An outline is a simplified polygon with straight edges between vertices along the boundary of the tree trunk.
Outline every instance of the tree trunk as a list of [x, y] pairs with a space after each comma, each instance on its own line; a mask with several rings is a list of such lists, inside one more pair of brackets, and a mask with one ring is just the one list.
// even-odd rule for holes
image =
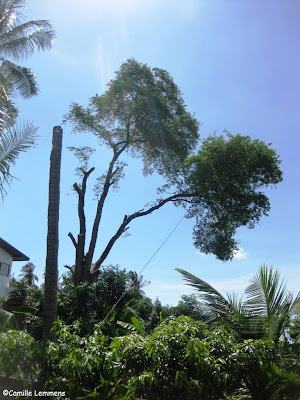
[[60, 175], [61, 163], [62, 137], [63, 131], [60, 126], [55, 126], [53, 130], [52, 149], [50, 159], [49, 193], [48, 214], [47, 252], [46, 260], [45, 283], [43, 322], [43, 344], [45, 345], [48, 340], [55, 341], [55, 336], [51, 331], [53, 324], [57, 317], [57, 295], [58, 273], [58, 251], [59, 239], [58, 235], [59, 215], [60, 189]]

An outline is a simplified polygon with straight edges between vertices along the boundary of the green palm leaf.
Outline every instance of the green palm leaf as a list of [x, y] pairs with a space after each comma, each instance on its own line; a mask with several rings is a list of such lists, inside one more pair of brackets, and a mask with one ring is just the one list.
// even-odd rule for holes
[[239, 300], [236, 295], [229, 296], [228, 300], [223, 296], [214, 288], [206, 282], [182, 269], [176, 268], [177, 271], [182, 274], [188, 285], [194, 287], [199, 292], [198, 296], [204, 301], [203, 306], [203, 312], [204, 320], [210, 323], [221, 319], [226, 324], [237, 330], [240, 334], [245, 335], [247, 330], [247, 321], [248, 319], [247, 310], [244, 309], [242, 300]]
[[5, 69], [3, 65], [0, 68], [0, 138], [3, 130], [7, 127], [13, 125], [17, 117], [18, 111], [14, 104], [12, 100], [13, 90], [11, 86], [11, 80], [3, 73]]
[[9, 185], [13, 177], [10, 171], [11, 166], [14, 165], [16, 160], [21, 152], [23, 152], [34, 146], [34, 141], [37, 136], [37, 127], [35, 127], [33, 123], [27, 123], [24, 123], [22, 127], [13, 126], [8, 129], [4, 130], [1, 137], [0, 146], [0, 193], [3, 198], [6, 192], [4, 188], [5, 184]]
[[[19, 10], [25, 6], [24, 0], [0, 0], [0, 108], [2, 121], [0, 121], [2, 130], [5, 125], [4, 120], [7, 122], [8, 118], [14, 114], [10, 112], [10, 108], [16, 110], [11, 100], [15, 91], [19, 92], [23, 98], [27, 98], [38, 94], [38, 87], [34, 75], [30, 69], [18, 65], [11, 61], [7, 60], [7, 57], [15, 61], [30, 56], [35, 49], [40, 50], [50, 49], [54, 40], [55, 34], [51, 27], [50, 22], [45, 20], [34, 20], [21, 23], [23, 17]], [[11, 121], [15, 121], [15, 115]]]
[[269, 339], [277, 341], [287, 325], [289, 315], [292, 309], [300, 300], [300, 291], [294, 300], [293, 294], [287, 290], [284, 281], [280, 281], [280, 275], [278, 270], [274, 270], [273, 267], [268, 268], [267, 266], [263, 265], [255, 276], [251, 279], [251, 283], [247, 288], [245, 292], [247, 296], [246, 306], [251, 310], [254, 315], [263, 319], [266, 333]]
[[32, 54], [36, 48], [39, 50], [45, 50], [50, 49], [55, 37], [55, 32], [48, 28], [51, 28], [49, 21], [43, 20], [36, 21], [30, 21], [9, 29], [0, 35], [0, 52], [3, 56], [18, 60], [22, 58], [26, 58]]
[[14, 127], [19, 112], [13, 102], [13, 97], [17, 93], [26, 98], [36, 95], [38, 92], [38, 86], [34, 75], [30, 69], [20, 66], [13, 62], [31, 55], [35, 49], [40, 50], [45, 50], [51, 48], [55, 35], [53, 30], [49, 21], [43, 20], [34, 20], [23, 23], [23, 16], [20, 11], [25, 7], [25, 0], [0, 0], [0, 194], [3, 198], [5, 191], [4, 186], [10, 183], [13, 177], [10, 172], [10, 168], [14, 163], [20, 152], [25, 151], [32, 146], [37, 130], [31, 123], [24, 124], [22, 128]]
[[2, 65], [1, 71], [5, 71], [5, 75], [7, 82], [13, 90], [17, 91], [22, 97], [27, 98], [38, 94], [39, 89], [35, 79], [34, 75], [30, 69], [20, 66], [10, 61], [5, 60]]

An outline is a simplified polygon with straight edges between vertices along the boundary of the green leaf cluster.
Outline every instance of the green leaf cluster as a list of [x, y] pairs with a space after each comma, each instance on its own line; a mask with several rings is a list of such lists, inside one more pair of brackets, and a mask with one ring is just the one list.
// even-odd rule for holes
[[81, 337], [78, 323], [68, 326], [58, 321], [55, 328], [58, 338], [57, 343], [50, 343], [47, 352], [48, 367], [51, 372], [50, 385], [54, 382], [59, 388], [75, 398], [88, 398], [92, 396], [101, 399], [130, 399], [141, 398], [149, 400], [172, 399], [202, 400], [239, 399], [242, 392], [248, 399], [261, 400], [297, 399], [299, 394], [300, 380], [297, 374], [285, 368], [282, 355], [274, 342], [262, 339], [258, 340], [251, 339], [243, 341], [233, 332], [208, 326], [202, 322], [186, 317], [171, 317], [166, 319], [149, 335], [141, 335], [136, 332], [111, 339], [104, 335], [98, 327], [93, 334]]
[[42, 352], [40, 343], [35, 341], [33, 337], [29, 335], [26, 331], [13, 330], [9, 330], [4, 332], [0, 333], [0, 372], [8, 377], [13, 376], [25, 383], [23, 384], [35, 382], [40, 377], [42, 364]]
[[89, 131], [96, 135], [100, 141], [110, 147], [127, 144], [127, 150], [132, 156], [141, 158], [143, 162], [145, 175], [151, 173], [155, 170], [163, 175], [172, 175], [195, 147], [199, 138], [198, 132], [199, 122], [187, 111], [179, 89], [167, 72], [158, 68], [151, 68], [144, 64], [139, 63], [133, 58], [122, 64], [114, 79], [108, 85], [108, 90], [102, 95], [96, 95], [90, 99], [89, 105], [86, 109], [76, 103], [72, 104], [69, 112], [65, 117], [65, 121], [72, 122], [74, 132], [84, 132]]
[[252, 140], [249, 136], [233, 135], [227, 132], [227, 136], [211, 136], [203, 141], [197, 155], [189, 157], [185, 163], [185, 182], [181, 186], [181, 190], [194, 194], [198, 200], [188, 205], [188, 216], [197, 218], [194, 230], [194, 245], [202, 252], [206, 254], [212, 253], [222, 260], [232, 259], [234, 250], [237, 250], [237, 243], [233, 237], [237, 229], [242, 226], [253, 228], [255, 223], [259, 221], [262, 215], [267, 215], [270, 208], [269, 199], [261, 189], [269, 185], [275, 185], [282, 181], [282, 172], [279, 167], [280, 161], [277, 154], [270, 146], [259, 140]]

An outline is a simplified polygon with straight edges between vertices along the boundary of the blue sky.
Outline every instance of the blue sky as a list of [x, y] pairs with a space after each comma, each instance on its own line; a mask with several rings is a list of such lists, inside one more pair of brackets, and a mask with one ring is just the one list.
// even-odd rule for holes
[[[0, 208], [1, 236], [31, 258], [41, 281], [45, 265], [49, 160], [51, 145], [52, 127], [61, 123], [63, 114], [67, 112], [71, 101], [86, 105], [89, 97], [105, 91], [106, 85], [123, 62], [132, 57], [150, 66], [166, 69], [180, 88], [188, 108], [202, 123], [200, 134], [203, 139], [216, 130], [220, 133], [225, 129], [270, 142], [281, 158], [284, 179], [277, 189], [267, 189], [272, 206], [269, 217], [264, 217], [254, 230], [240, 229], [237, 235], [242, 250], [232, 262], [224, 263], [214, 257], [198, 254], [192, 243], [193, 221], [184, 219], [170, 238], [143, 272], [144, 279], [152, 281], [145, 291], [152, 299], [159, 297], [163, 304], [176, 304], [181, 295], [191, 293], [174, 268], [183, 268], [205, 280], [223, 292], [242, 292], [252, 277], [263, 263], [277, 267], [286, 279], [289, 288], [296, 291], [300, 290], [300, 245], [299, 181], [300, 71], [299, 45], [300, 31], [300, 3], [296, 0], [277, 1], [157, 0], [84, 0], [43, 1], [31, 0], [24, 11], [27, 19], [49, 19], [58, 34], [52, 50], [46, 53], [38, 53], [22, 63], [33, 69], [41, 90], [37, 98], [19, 102], [21, 118], [35, 122], [39, 129], [39, 138], [36, 148], [22, 154], [12, 172], [17, 177]], [[131, 236], [119, 240], [106, 261], [139, 272], [184, 215], [183, 210], [168, 205], [152, 215], [133, 222], [130, 229]], [[109, 195], [96, 252], [97, 256], [125, 215], [138, 210], [156, 198], [156, 188], [163, 180], [155, 175], [145, 179], [140, 172], [140, 163], [133, 159], [128, 167], [119, 191]], [[67, 232], [77, 233], [76, 198], [71, 189], [75, 181], [74, 172], [77, 163], [65, 147], [81, 143], [93, 146], [94, 138], [72, 134], [69, 126], [64, 126], [61, 191], [59, 267], [61, 275], [65, 270], [62, 265], [74, 263], [74, 250]], [[110, 154], [103, 149], [92, 159], [99, 172], [105, 168]], [[87, 208], [87, 217], [92, 218], [96, 204], [91, 195]], [[14, 263], [16, 277], [23, 263]]]

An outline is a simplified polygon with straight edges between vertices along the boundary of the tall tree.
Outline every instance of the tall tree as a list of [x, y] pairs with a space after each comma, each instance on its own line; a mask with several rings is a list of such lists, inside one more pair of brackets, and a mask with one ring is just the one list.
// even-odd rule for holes
[[18, 275], [20, 276], [26, 281], [29, 286], [33, 286], [35, 283], [35, 281], [38, 282], [38, 278], [37, 275], [34, 274], [35, 266], [32, 262], [27, 262], [21, 269], [21, 273]]
[[58, 273], [58, 251], [59, 239], [58, 235], [59, 219], [60, 184], [61, 155], [62, 145], [62, 136], [63, 132], [60, 126], [55, 126], [53, 129], [52, 149], [50, 159], [49, 193], [48, 218], [47, 251], [45, 277], [44, 303], [43, 312], [43, 343], [46, 344], [47, 340], [54, 340], [55, 338], [51, 331], [53, 323], [57, 317], [57, 295]]
[[33, 142], [32, 138], [33, 134], [32, 127], [28, 130], [29, 125], [23, 129], [18, 128], [18, 135], [15, 134], [16, 129], [12, 128], [17, 119], [18, 111], [12, 100], [15, 95], [20, 94], [23, 98], [27, 98], [37, 95], [38, 91], [38, 86], [33, 73], [30, 69], [15, 63], [28, 57], [36, 50], [45, 50], [51, 48], [55, 34], [48, 20], [35, 20], [23, 22], [24, 19], [20, 10], [25, 7], [25, 0], [0, 0], [0, 137], [3, 142], [0, 151], [0, 172], [1, 176], [0, 185], [0, 194], [5, 194], [4, 184], [8, 184], [12, 178], [8, 167], [12, 160], [15, 161], [18, 153], [29, 147]]
[[[100, 144], [108, 147], [112, 152], [112, 157], [107, 169], [98, 179], [94, 189], [98, 202], [89, 243], [87, 237], [85, 213], [85, 199], [88, 179], [95, 169], [88, 166], [89, 159], [95, 150], [86, 146], [71, 148], [81, 163], [77, 171], [81, 176], [81, 182], [73, 184], [78, 196], [79, 233], [76, 239], [73, 234], [69, 234], [75, 248], [75, 283], [86, 280], [93, 280], [115, 243], [128, 229], [133, 220], [150, 214], [171, 202], [185, 207], [187, 211], [186, 217], [195, 217], [196, 221], [194, 232], [195, 246], [205, 253], [212, 253], [222, 260], [229, 260], [237, 248], [234, 236], [238, 227], [243, 226], [253, 227], [263, 214], [267, 214], [270, 207], [269, 200], [259, 188], [280, 182], [282, 178], [277, 153], [263, 142], [239, 135], [234, 136], [227, 132], [227, 137], [214, 135], [203, 141], [198, 154], [190, 156], [196, 147], [199, 137], [197, 120], [187, 111], [179, 89], [167, 72], [157, 68], [152, 69], [132, 59], [124, 63], [108, 86], [108, 90], [102, 96], [96, 95], [90, 99], [90, 106], [85, 109], [77, 104], [72, 104], [65, 120], [71, 122], [75, 132], [90, 132], [96, 136]], [[104, 247], [102, 252], [92, 265], [103, 209], [110, 189], [117, 187], [125, 171], [124, 153], [140, 158], [143, 162], [143, 173], [147, 176], [155, 171], [166, 179], [166, 185], [159, 189], [160, 196], [151, 204], [132, 214], [126, 214], [113, 236]], [[162, 197], [167, 189], [171, 193], [168, 197]]]

